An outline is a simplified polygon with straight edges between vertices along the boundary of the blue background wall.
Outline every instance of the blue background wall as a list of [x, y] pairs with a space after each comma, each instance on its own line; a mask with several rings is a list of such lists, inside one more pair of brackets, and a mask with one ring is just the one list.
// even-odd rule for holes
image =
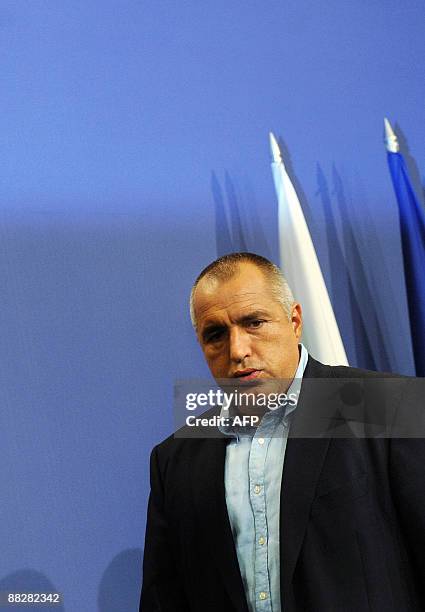
[[[0, 138], [1, 410], [0, 443], [1, 529], [0, 588], [61, 590], [66, 612], [125, 612], [137, 609], [148, 485], [148, 458], [151, 447], [172, 430], [172, 386], [174, 379], [208, 374], [191, 331], [187, 308], [188, 291], [197, 272], [217, 256], [216, 216], [219, 205], [239, 211], [248, 248], [277, 260], [276, 206], [267, 136], [271, 128], [282, 140], [288, 169], [296, 182], [333, 300], [351, 362], [410, 373], [413, 367], [402, 266], [397, 212], [382, 145], [382, 121], [385, 114], [401, 129], [402, 145], [420, 193], [425, 135], [423, 74], [425, 6], [420, 1], [380, 0], [314, 3], [303, 0], [235, 0], [77, 1], [3, 1], [0, 6]], [[347, 278], [354, 288], [358, 322], [347, 304]], [[350, 276], [338, 270], [341, 251]]]

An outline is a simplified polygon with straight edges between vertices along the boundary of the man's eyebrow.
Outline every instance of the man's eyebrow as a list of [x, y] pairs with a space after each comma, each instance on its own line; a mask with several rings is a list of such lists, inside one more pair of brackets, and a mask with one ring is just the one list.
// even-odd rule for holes
[[245, 314], [239, 318], [238, 317], [238, 322], [247, 322], [251, 321], [255, 319], [264, 318], [268, 318], [270, 317], [270, 313], [265, 310], [258, 309], [258, 310], [253, 311], [246, 314]]

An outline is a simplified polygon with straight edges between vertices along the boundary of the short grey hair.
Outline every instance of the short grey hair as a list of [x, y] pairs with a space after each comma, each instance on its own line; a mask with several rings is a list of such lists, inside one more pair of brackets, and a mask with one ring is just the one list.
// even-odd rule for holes
[[270, 284], [271, 291], [276, 300], [281, 304], [288, 318], [291, 319], [292, 307], [295, 301], [291, 290], [283, 274], [279, 267], [264, 257], [250, 252], [235, 252], [223, 256], [217, 259], [203, 269], [196, 279], [193, 285], [190, 296], [190, 315], [193, 327], [197, 330], [197, 324], [194, 309], [194, 297], [196, 289], [200, 281], [206, 277], [224, 282], [236, 275], [240, 264], [246, 262], [253, 264], [263, 271]]

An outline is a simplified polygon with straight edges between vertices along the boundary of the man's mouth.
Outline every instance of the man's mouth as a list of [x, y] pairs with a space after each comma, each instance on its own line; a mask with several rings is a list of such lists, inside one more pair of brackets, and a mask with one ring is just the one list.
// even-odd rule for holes
[[256, 369], [250, 368], [246, 368], [248, 369], [240, 370], [236, 371], [233, 376], [236, 378], [244, 380], [252, 380], [256, 378], [260, 375], [261, 371]]

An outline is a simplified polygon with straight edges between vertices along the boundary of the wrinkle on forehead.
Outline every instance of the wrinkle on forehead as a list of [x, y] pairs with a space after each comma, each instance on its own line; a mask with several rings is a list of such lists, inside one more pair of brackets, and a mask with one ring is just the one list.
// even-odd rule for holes
[[248, 302], [247, 306], [252, 305], [254, 299], [258, 296], [258, 292], [241, 292], [241, 295], [236, 294], [231, 301], [224, 303], [220, 301], [220, 297], [218, 296], [216, 302], [215, 300], [212, 304], [210, 300], [206, 303], [200, 305], [195, 308], [196, 315], [202, 315], [206, 314], [209, 310], [221, 310], [232, 307], [238, 305], [243, 305], [244, 302]]

